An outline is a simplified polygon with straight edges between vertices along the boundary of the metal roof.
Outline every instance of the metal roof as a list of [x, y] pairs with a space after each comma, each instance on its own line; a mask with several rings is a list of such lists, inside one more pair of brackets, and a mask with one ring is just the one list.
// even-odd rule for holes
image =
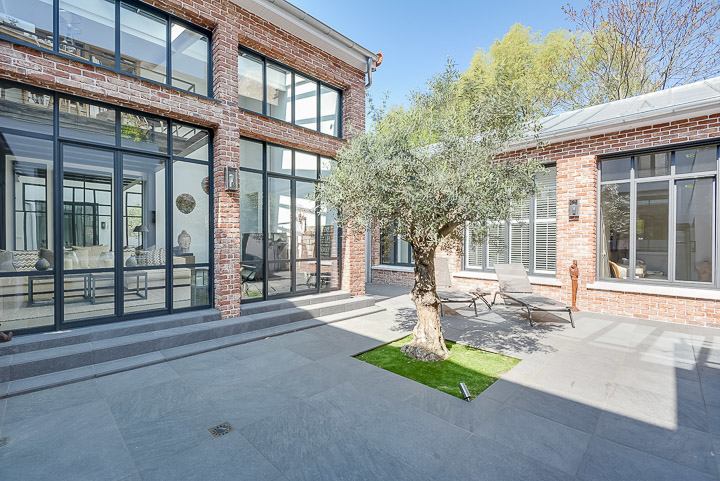
[[[538, 139], [546, 143], [556, 142], [623, 130], [686, 118], [711, 114], [720, 112], [720, 76], [710, 79], [651, 93], [545, 117], [540, 120], [541, 128]], [[534, 144], [532, 139], [518, 144]]]

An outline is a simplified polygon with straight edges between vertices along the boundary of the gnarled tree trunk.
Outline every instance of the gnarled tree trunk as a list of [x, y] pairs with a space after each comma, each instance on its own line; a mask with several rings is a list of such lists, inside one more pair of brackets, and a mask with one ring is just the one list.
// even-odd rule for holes
[[411, 293], [411, 297], [415, 303], [418, 317], [418, 321], [413, 331], [413, 340], [401, 349], [405, 354], [416, 359], [424, 361], [441, 361], [447, 359], [450, 355], [445, 343], [438, 310], [440, 302], [436, 292], [434, 257], [436, 246], [419, 246], [413, 245], [415, 260], [415, 283]]

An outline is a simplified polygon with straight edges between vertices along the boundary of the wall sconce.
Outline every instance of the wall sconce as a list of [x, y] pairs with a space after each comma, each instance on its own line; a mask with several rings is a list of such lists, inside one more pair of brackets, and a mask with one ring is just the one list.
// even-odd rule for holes
[[577, 199], [571, 199], [573, 200], [569, 200], [569, 208], [568, 213], [570, 218], [578, 218], [579, 216], [579, 200]]
[[225, 169], [225, 191], [238, 191], [238, 169], [235, 167], [231, 167], [227, 166]]

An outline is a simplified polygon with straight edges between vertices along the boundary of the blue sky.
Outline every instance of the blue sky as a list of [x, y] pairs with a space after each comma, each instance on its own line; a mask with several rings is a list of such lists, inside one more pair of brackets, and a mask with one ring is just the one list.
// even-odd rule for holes
[[[289, 0], [295, 5], [372, 51], [384, 53], [384, 62], [375, 74], [373, 86], [370, 91], [374, 98], [380, 99], [384, 91], [390, 90], [390, 104], [403, 104], [409, 91], [423, 87], [426, 79], [443, 69], [448, 55], [464, 70], [468, 67], [473, 54], [478, 47], [487, 48], [495, 39], [503, 36], [513, 24], [518, 22], [544, 32], [557, 28], [570, 28], [560, 7], [569, 0], [507, 0], [503, 1], [467, 0], [440, 2], [425, 0], [410, 1], [366, 0], [351, 2], [340, 0]], [[583, 6], [585, 1], [576, 2], [571, 4]]]

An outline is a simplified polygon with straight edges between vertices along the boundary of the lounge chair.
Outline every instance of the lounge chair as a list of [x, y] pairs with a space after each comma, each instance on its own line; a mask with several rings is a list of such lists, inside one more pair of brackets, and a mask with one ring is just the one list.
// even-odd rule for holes
[[443, 258], [435, 258], [436, 292], [441, 302], [440, 307], [440, 315], [444, 316], [443, 307], [443, 303], [462, 303], [467, 304], [467, 307], [473, 306], [476, 316], [477, 310], [476, 301], [478, 297], [483, 300], [489, 309], [492, 307], [482, 295], [475, 296], [458, 289], [452, 288], [451, 283], [451, 279], [448, 266], [447, 259]]
[[495, 293], [492, 304], [494, 305], [498, 294], [505, 300], [508, 299], [519, 304], [527, 310], [529, 318], [530, 325], [534, 326], [531, 311], [564, 312], [568, 313], [571, 325], [575, 327], [574, 321], [572, 315], [572, 307], [565, 304], [547, 297], [535, 294], [527, 276], [525, 269], [521, 264], [495, 264], [495, 271], [497, 275], [499, 283], [499, 291]]

